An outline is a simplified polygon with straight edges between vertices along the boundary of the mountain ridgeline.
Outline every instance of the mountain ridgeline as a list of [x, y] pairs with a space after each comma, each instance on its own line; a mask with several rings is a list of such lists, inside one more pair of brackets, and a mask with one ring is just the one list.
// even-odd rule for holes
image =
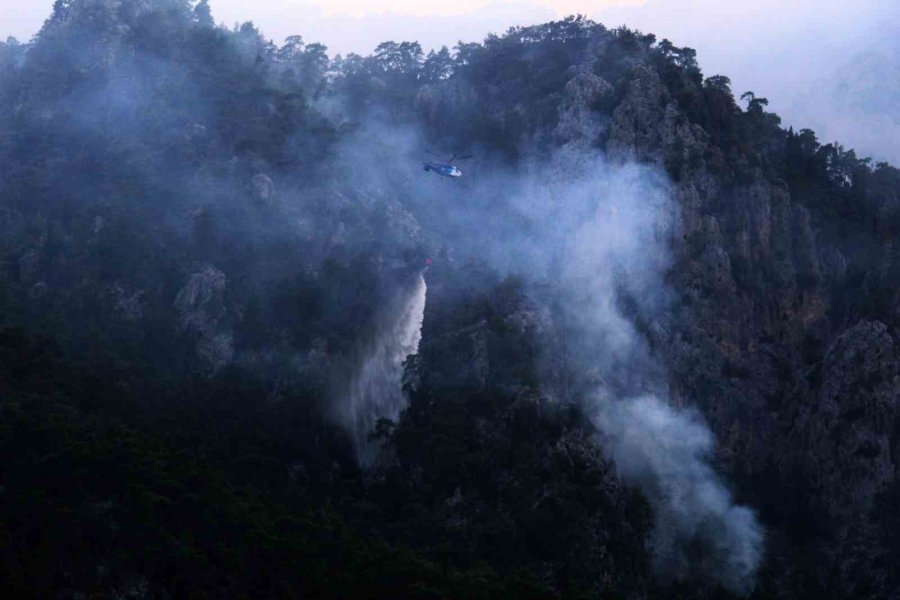
[[[900, 593], [900, 222], [900, 171], [783, 125], [751, 91], [736, 99], [725, 75], [704, 77], [695, 52], [649, 35], [573, 17], [427, 53], [415, 42], [384, 42], [369, 56], [336, 56], [297, 35], [275, 45], [251, 24], [216, 27], [207, 0], [58, 0], [38, 36], [0, 45], [0, 589], [7, 598], [890, 598]], [[458, 181], [422, 171], [430, 152], [471, 154]]]

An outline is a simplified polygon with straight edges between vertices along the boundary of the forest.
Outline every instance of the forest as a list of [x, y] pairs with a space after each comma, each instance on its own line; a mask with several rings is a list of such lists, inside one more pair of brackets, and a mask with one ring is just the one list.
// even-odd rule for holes
[[[308, 598], [425, 599], [888, 598], [900, 592], [900, 203], [900, 171], [801, 129], [785, 128], [764, 97], [732, 88], [726, 75], [704, 75], [697, 52], [656, 36], [575, 16], [429, 52], [413, 41], [384, 41], [369, 56], [339, 56], [298, 34], [276, 44], [249, 22], [230, 28], [214, 24], [209, 0], [58, 0], [38, 35], [0, 44], [0, 589], [5, 598]], [[467, 155], [459, 182], [422, 171], [429, 155]]]

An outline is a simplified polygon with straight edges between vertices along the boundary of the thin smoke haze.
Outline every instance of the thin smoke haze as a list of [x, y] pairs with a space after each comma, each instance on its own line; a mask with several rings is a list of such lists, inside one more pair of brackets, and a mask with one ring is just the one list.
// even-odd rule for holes
[[[620, 21], [698, 50], [703, 75], [730, 74], [736, 98], [751, 88], [778, 112], [793, 101], [782, 130], [770, 113], [737, 110], [723, 80], [708, 82], [643, 36], [578, 20], [520, 31], [430, 63], [419, 53], [330, 61], [319, 46], [267, 43], [288, 30], [339, 49], [419, 35], [427, 48], [451, 35], [479, 39], [485, 29], [556, 17], [547, 4], [484, 4], [464, 14], [345, 14], [348, 5], [269, 28], [281, 9], [264, 1], [240, 14], [265, 16], [256, 28], [219, 29], [183, 4], [143, 20], [152, 2], [136, 3], [129, 18], [116, 0], [84, 0], [82, 20], [57, 15], [36, 44], [4, 46], [3, 132], [3, 278], [28, 310], [72, 327], [77, 351], [100, 332], [99, 349], [140, 369], [139, 351], [154, 355], [150, 368], [195, 382], [163, 393], [173, 402], [211, 382], [229, 389], [222, 410], [238, 413], [235, 437], [274, 422], [287, 441], [272, 470], [291, 473], [291, 495], [305, 486], [360, 521], [401, 497], [426, 524], [388, 515], [372, 530], [425, 532], [414, 543], [480, 546], [465, 556], [505, 564], [482, 542], [497, 523], [514, 546], [541, 502], [562, 542], [524, 557], [561, 580], [573, 571], [610, 594], [598, 556], [605, 551], [613, 575], [651, 596], [677, 581], [701, 595], [778, 593], [838, 561], [855, 569], [856, 550], [871, 541], [869, 574], [878, 571], [891, 541], [853, 537], [856, 524], [835, 500], [847, 473], [860, 479], [853, 492], [872, 508], [893, 495], [895, 307], [896, 170], [866, 164], [786, 131], [789, 124], [814, 126], [823, 145], [839, 130], [844, 144], [879, 159], [896, 155], [896, 41], [883, 0], [864, 0], [841, 28], [846, 9], [832, 0], [777, 6], [774, 0], [731, 8], [706, 0], [657, 0], [589, 15], [614, 27]], [[513, 518], [493, 484], [503, 477], [534, 495]], [[808, 508], [820, 555], [805, 562], [806, 540], [784, 521]], [[466, 155], [459, 180], [439, 177], [422, 162]], [[542, 457], [568, 442], [566, 460], [593, 468], [596, 481]], [[495, 447], [516, 448], [522, 436], [530, 452], [492, 463]], [[502, 431], [518, 409], [541, 428]], [[845, 394], [843, 381], [877, 387], [871, 396]], [[134, 23], [95, 31], [97, 14]], [[839, 532], [842, 548], [826, 546], [832, 521]], [[474, 460], [492, 476], [465, 479]], [[422, 451], [423, 440], [448, 447], [446, 455]], [[243, 424], [245, 405], [267, 417]], [[590, 532], [583, 544], [561, 521]], [[786, 18], [768, 31], [762, 25], [780, 13]], [[833, 396], [861, 404], [849, 413]], [[874, 507], [858, 523], [877, 523]], [[230, 385], [246, 373], [254, 385]]]
[[[749, 89], [770, 100], [770, 106], [795, 128], [814, 128], [824, 144], [836, 140], [876, 160], [900, 161], [900, 125], [896, 117], [900, 98], [890, 74], [897, 71], [895, 41], [900, 30], [900, 13], [892, 0], [866, 0], [850, 3], [835, 0], [782, 2], [724, 3], [711, 0], [665, 0], [555, 3], [527, 1], [460, 3], [435, 3], [431, 13], [428, 3], [365, 3], [352, 1], [334, 6], [302, 0], [263, 0], [250, 6], [235, 0], [212, 0], [214, 18], [228, 25], [251, 20], [277, 44], [296, 33], [329, 47], [330, 54], [369, 53], [383, 40], [418, 40], [426, 50], [481, 40], [489, 33], [501, 33], [511, 26], [535, 24], [579, 12], [611, 27], [627, 25], [696, 49], [705, 75], [723, 74], [731, 77], [737, 95]], [[37, 32], [53, 5], [50, 1], [32, 3], [0, 2], [0, 21], [6, 25], [4, 33], [26, 41]], [[855, 98], [849, 100], [844, 91], [849, 85]]]
[[[551, 282], [559, 295], [558, 326], [567, 331], [566, 362], [577, 370], [586, 388], [585, 407], [601, 433], [598, 441], [614, 460], [622, 479], [646, 492], [656, 516], [653, 547], [656, 570], [663, 577], [697, 576], [715, 581], [739, 595], [751, 592], [763, 553], [763, 531], [751, 509], [735, 504], [727, 485], [712, 467], [715, 443], [712, 433], [694, 411], [676, 409], [665, 400], [666, 376], [632, 321], [619, 307], [623, 295], [635, 302], [642, 320], [665, 323], [670, 299], [664, 277], [671, 264], [671, 242], [678, 215], [667, 177], [655, 169], [633, 164], [615, 164], [579, 143], [570, 143], [549, 159], [528, 159], [516, 170], [493, 164], [489, 157], [480, 157], [463, 183], [449, 187], [441, 180], [424, 180], [418, 203], [441, 207], [440, 223], [431, 224], [458, 249], [468, 248], [468, 258], [486, 261], [499, 271], [521, 277], [538, 286]], [[419, 145], [415, 133], [383, 130], [375, 138]], [[699, 546], [704, 554], [699, 566], [693, 554]]]

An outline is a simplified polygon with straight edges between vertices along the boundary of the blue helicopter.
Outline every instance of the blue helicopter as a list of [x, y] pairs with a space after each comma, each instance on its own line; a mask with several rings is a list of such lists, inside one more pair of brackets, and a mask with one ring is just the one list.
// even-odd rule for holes
[[[423, 169], [427, 172], [433, 172], [443, 177], [458, 178], [462, 176], [462, 171], [452, 163], [456, 160], [463, 160], [472, 158], [472, 155], [458, 156], [455, 153], [446, 163], [442, 162], [429, 161], [423, 162]], [[429, 151], [428, 153], [438, 157], [435, 153]]]

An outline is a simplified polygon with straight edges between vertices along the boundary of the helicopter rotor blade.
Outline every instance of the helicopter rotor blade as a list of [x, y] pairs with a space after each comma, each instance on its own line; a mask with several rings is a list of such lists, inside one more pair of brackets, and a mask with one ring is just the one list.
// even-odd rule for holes
[[468, 159], [473, 158], [473, 155], [466, 155], [462, 156], [456, 157], [456, 160], [464, 160]]

